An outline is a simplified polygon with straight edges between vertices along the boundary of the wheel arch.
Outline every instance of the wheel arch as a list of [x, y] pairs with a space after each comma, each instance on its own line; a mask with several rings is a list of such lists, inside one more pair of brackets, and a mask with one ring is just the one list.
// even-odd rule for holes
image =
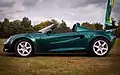
[[111, 47], [111, 43], [109, 39], [103, 36], [99, 36], [92, 38], [89, 43], [89, 49], [91, 44], [94, 40], [95, 40], [99, 38], [103, 38], [103, 39], [107, 40], [107, 41], [110, 45], [110, 49]]
[[[29, 38], [23, 37], [19, 37], [21, 38], [18, 38], [12, 41], [12, 49], [14, 47], [16, 43], [20, 40], [28, 40], [32, 45], [34, 49], [35, 52], [35, 45], [33, 41]], [[14, 48], [13, 51], [15, 51]]]

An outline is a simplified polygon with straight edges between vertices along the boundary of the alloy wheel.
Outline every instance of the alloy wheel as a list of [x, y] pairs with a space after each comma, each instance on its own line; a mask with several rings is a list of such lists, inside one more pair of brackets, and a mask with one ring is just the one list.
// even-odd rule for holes
[[23, 42], [18, 43], [17, 48], [18, 53], [22, 56], [26, 56], [30, 55], [30, 54], [32, 51], [32, 47], [30, 43], [26, 41], [21, 41]]
[[102, 56], [106, 54], [108, 52], [109, 48], [107, 42], [103, 40], [99, 40], [95, 42], [93, 46], [93, 50], [95, 53], [96, 54], [100, 56]]

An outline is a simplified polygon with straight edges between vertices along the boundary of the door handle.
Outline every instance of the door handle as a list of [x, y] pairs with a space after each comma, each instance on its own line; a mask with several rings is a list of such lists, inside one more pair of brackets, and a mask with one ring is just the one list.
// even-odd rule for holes
[[83, 35], [76, 35], [76, 37], [80, 37], [80, 39], [82, 39], [86, 37]]

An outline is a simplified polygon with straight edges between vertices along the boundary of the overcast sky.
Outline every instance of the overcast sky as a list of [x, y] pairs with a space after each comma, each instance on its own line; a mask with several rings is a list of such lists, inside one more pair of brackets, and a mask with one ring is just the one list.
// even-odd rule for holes
[[[85, 22], [87, 21], [92, 23], [99, 22], [103, 24], [104, 22], [105, 13], [106, 5], [107, 0], [0, 0], [0, 20], [4, 20], [2, 19], [7, 18], [11, 20], [19, 19], [21, 20], [24, 16], [28, 17], [32, 20], [32, 24], [36, 24], [41, 22], [42, 21], [50, 19], [54, 19], [52, 18], [59, 20], [59, 21], [63, 19], [64, 20], [70, 25], [68, 26], [73, 26], [71, 25], [77, 22]], [[119, 18], [120, 18], [119, 12], [120, 14], [120, 0], [116, 0], [116, 2], [115, 7], [112, 14], [114, 18], [118, 19]]]

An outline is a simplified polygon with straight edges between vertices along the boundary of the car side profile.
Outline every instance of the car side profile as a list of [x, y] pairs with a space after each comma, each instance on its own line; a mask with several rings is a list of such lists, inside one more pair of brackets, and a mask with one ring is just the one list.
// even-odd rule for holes
[[54, 32], [54, 29], [59, 26], [57, 26], [53, 24], [43, 29], [38, 32], [34, 33], [31, 33], [19, 34], [12, 36], [4, 42], [4, 47], [3, 51], [7, 54], [10, 53], [14, 53], [18, 56], [20, 56], [25, 57], [30, 56], [34, 54], [51, 53], [55, 52], [60, 53], [66, 53], [77, 52], [84, 51], [93, 56], [103, 57], [104, 56], [108, 55], [108, 54], [112, 48], [116, 40], [115, 29], [113, 26], [115, 26], [115, 22], [113, 20], [111, 24], [111, 12], [114, 4], [114, 0], [108, 0], [106, 12], [105, 23], [105, 27], [109, 27], [108, 26], [112, 27], [112, 29], [105, 30], [91, 30], [87, 28], [80, 26], [80, 24], [78, 23], [74, 24], [73, 29], [72, 27], [72, 32], [68, 32], [58, 33]]
[[31, 33], [19, 34], [12, 36], [6, 41], [4, 43], [4, 52], [7, 53], [14, 53], [18, 56], [27, 57], [25, 56], [30, 56], [34, 54], [51, 53], [51, 52], [60, 53], [60, 52], [67, 53], [73, 52], [78, 51], [76, 52], [83, 51], [84, 51], [92, 55], [96, 56], [100, 56], [100, 57], [108, 55], [109, 52], [113, 46], [115, 42], [116, 38], [114, 32], [106, 31], [96, 31], [88, 29], [84, 27], [82, 27], [78, 24], [75, 24], [73, 27], [72, 32], [62, 33], [52, 33], [52, 32], [56, 26], [55, 25], [51, 25], [43, 29], [36, 33]]

